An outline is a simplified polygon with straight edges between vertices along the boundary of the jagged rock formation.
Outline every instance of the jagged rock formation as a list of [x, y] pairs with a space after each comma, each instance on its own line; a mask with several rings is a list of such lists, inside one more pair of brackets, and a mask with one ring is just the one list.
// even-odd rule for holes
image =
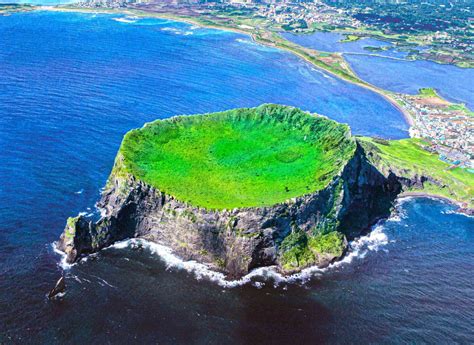
[[351, 156], [332, 178], [325, 188], [270, 206], [214, 210], [191, 205], [161, 191], [120, 168], [123, 163], [123, 157], [119, 151], [114, 168], [98, 206], [102, 211], [102, 217], [95, 223], [87, 220], [83, 217], [69, 218], [67, 225], [58, 243], [58, 248], [66, 253], [68, 262], [74, 262], [83, 254], [92, 253], [119, 240], [136, 237], [163, 244], [172, 248], [176, 254], [185, 259], [192, 259], [211, 265], [233, 277], [242, 276], [254, 268], [263, 266], [276, 265], [285, 273], [296, 271], [310, 265], [325, 266], [343, 256], [347, 243], [346, 237], [351, 239], [367, 230], [378, 220], [389, 215], [394, 199], [402, 190], [403, 184], [423, 183], [423, 176], [414, 181], [390, 172], [383, 174], [368, 159], [366, 150], [354, 138], [350, 138], [355, 144]]
[[56, 283], [54, 287], [54, 288], [49, 291], [48, 296], [49, 299], [53, 299], [65, 292], [66, 288], [65, 279], [64, 277], [61, 277]]

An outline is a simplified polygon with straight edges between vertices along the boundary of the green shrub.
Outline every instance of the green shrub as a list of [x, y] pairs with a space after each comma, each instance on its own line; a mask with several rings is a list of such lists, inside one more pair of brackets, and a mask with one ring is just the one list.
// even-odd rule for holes
[[282, 242], [280, 246], [281, 253], [281, 260], [282, 266], [285, 270], [289, 270], [310, 265], [310, 264], [315, 262], [315, 256], [311, 251], [308, 246], [308, 238], [305, 232], [300, 230], [296, 230], [287, 236]]
[[344, 237], [341, 233], [336, 231], [331, 232], [326, 234], [319, 234], [315, 236], [311, 236], [308, 241], [308, 245], [310, 249], [320, 254], [332, 254], [338, 256], [342, 255], [345, 247], [344, 242]]

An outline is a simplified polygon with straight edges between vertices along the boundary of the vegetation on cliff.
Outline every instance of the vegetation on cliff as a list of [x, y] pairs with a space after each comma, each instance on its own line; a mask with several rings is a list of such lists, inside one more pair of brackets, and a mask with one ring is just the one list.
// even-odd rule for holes
[[316, 263], [320, 263], [324, 260], [323, 258], [326, 254], [331, 258], [342, 256], [346, 247], [344, 236], [340, 232], [334, 231], [323, 234], [324, 233], [309, 234], [300, 230], [295, 230], [282, 241], [280, 246], [281, 254], [280, 260], [283, 270], [290, 271], [307, 267]]
[[226, 209], [274, 205], [295, 197], [315, 192], [325, 187], [342, 168], [354, 152], [356, 145], [347, 126], [320, 116], [313, 116], [296, 108], [274, 105], [264, 105], [257, 108], [247, 108], [202, 115], [176, 117], [147, 124], [141, 129], [133, 130], [126, 134], [120, 149], [113, 175], [129, 174], [162, 191], [192, 205], [212, 209]]
[[421, 139], [383, 140], [364, 137], [359, 137], [357, 140], [361, 143], [368, 154], [369, 160], [380, 170], [384, 172], [392, 171], [397, 175], [408, 179], [417, 177], [424, 180], [423, 185], [415, 184], [411, 187], [405, 188], [405, 191], [418, 191], [430, 194], [434, 194], [467, 203], [471, 209], [474, 205], [474, 175], [466, 170], [452, 165], [441, 160], [438, 155], [427, 150], [429, 143]]

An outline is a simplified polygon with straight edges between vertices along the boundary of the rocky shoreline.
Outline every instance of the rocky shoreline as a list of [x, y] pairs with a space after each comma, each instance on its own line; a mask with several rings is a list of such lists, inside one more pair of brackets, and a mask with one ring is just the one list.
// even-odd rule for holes
[[418, 197], [422, 197], [433, 198], [441, 200], [448, 202], [457, 206], [458, 208], [456, 212], [469, 216], [474, 216], [474, 209], [467, 206], [465, 204], [454, 199], [439, 195], [425, 192], [412, 192], [406, 191], [408, 192], [403, 192], [399, 195], [399, 199], [403, 198]]

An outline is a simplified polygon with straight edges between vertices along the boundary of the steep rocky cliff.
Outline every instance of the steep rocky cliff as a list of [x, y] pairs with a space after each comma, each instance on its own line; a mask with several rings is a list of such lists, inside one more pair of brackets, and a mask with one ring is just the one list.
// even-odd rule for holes
[[[207, 263], [234, 276], [240, 276], [257, 267], [272, 265], [279, 265], [284, 272], [291, 272], [312, 265], [325, 266], [342, 256], [347, 242], [343, 241], [344, 250], [326, 251], [309, 250], [310, 256], [295, 257], [296, 262], [285, 262], [281, 259], [285, 253], [280, 247], [283, 241], [292, 233], [304, 232], [303, 241], [336, 231], [351, 238], [366, 230], [380, 218], [388, 216], [393, 200], [400, 191], [400, 185], [393, 176], [385, 177], [367, 161], [364, 151], [358, 146], [353, 157], [339, 175], [323, 190], [269, 207], [261, 207], [226, 210], [209, 210], [186, 204], [146, 184], [130, 175], [125, 177], [111, 176], [109, 183], [98, 205], [102, 211], [102, 218], [94, 224], [83, 217], [70, 218], [58, 244], [58, 248], [66, 253], [68, 262], [74, 262], [83, 254], [91, 253], [122, 239], [138, 237], [169, 246], [184, 259], [192, 259]], [[301, 252], [305, 253], [306, 243], [297, 243], [303, 246]]]

